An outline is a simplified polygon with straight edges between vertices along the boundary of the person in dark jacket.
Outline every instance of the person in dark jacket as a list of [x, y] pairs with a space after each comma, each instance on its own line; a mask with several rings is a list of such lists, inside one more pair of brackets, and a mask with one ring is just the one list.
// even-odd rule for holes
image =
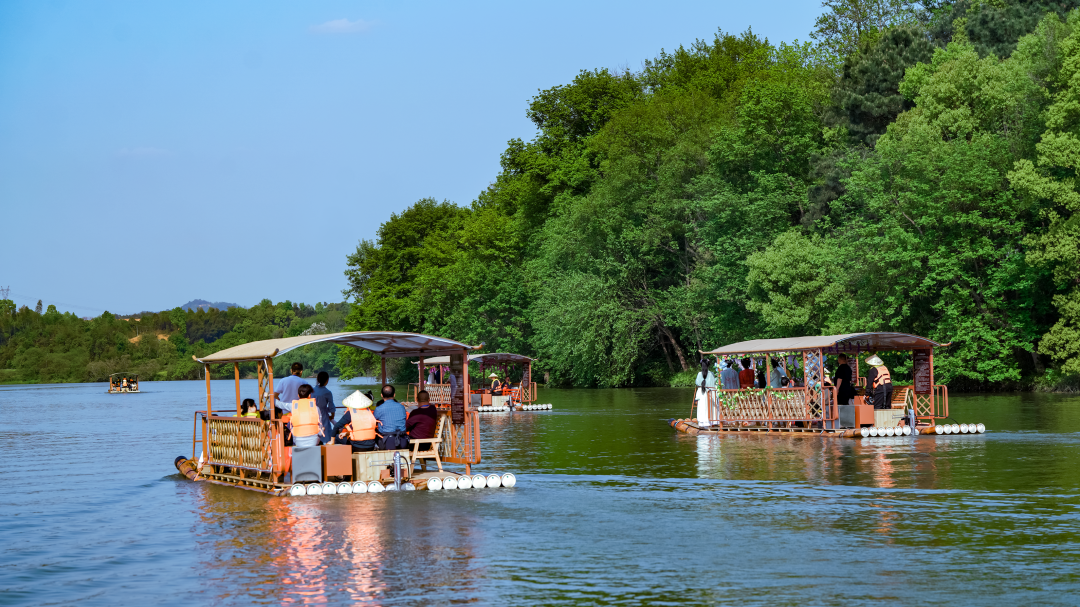
[[437, 427], [439, 413], [436, 407], [430, 404], [430, 396], [426, 390], [421, 390], [416, 396], [418, 407], [409, 414], [406, 423], [406, 429], [411, 441], [433, 438]]
[[846, 354], [841, 353], [838, 357], [838, 366], [833, 379], [833, 383], [837, 390], [837, 402], [841, 405], [848, 405], [857, 393], [853, 383], [853, 373], [851, 368], [848, 364], [848, 358]]
[[321, 427], [323, 428], [323, 432], [320, 436], [320, 444], [331, 444], [335, 434], [331, 433], [332, 423], [334, 419], [336, 409], [332, 392], [326, 387], [329, 380], [329, 374], [324, 371], [317, 374], [317, 386], [312, 390], [311, 397], [315, 399], [317, 407], [319, 411]]

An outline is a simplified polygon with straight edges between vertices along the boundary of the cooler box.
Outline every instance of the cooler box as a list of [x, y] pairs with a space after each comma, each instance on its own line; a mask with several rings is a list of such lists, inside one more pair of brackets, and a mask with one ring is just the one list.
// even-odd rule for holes
[[353, 473], [351, 445], [323, 445], [323, 474], [324, 478], [335, 476], [342, 476], [351, 477]]

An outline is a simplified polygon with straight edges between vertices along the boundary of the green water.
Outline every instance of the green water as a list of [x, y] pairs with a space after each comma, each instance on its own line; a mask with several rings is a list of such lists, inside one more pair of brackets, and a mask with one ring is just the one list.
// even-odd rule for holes
[[[553, 411], [482, 415], [483, 461], [475, 471], [516, 473], [517, 488], [295, 498], [278, 498], [185, 480], [171, 467], [174, 456], [191, 453], [192, 412], [206, 403], [201, 382], [143, 383], [144, 395], [104, 395], [105, 385], [1, 386], [0, 484], [0, 604], [239, 604], [295, 602], [329, 604], [426, 605], [465, 603], [506, 605], [683, 604], [844, 605], [884, 600], [892, 603], [957, 605], [1080, 604], [1080, 398], [1060, 395], [1010, 394], [951, 397], [952, 418], [987, 424], [988, 434], [863, 440], [763, 434], [692, 437], [675, 433], [664, 420], [689, 415], [690, 390], [540, 390], [540, 401], [554, 404]], [[214, 382], [215, 407], [231, 406], [232, 384]], [[339, 400], [353, 388], [333, 385]]]

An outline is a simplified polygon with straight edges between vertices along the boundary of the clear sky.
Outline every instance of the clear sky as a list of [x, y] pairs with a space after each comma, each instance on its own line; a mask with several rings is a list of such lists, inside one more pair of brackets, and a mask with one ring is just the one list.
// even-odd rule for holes
[[580, 70], [605, 67], [638, 70], [645, 59], [723, 30], [738, 33], [749, 27], [772, 41], [806, 40], [821, 6], [816, 0], [678, 2], [296, 2], [83, 2], [5, 0], [0, 8], [0, 286], [10, 286], [16, 304], [33, 306], [38, 299], [80, 316], [168, 309], [196, 298], [250, 305], [262, 300], [341, 301], [346, 255], [390, 217], [424, 196], [467, 205], [497, 176], [499, 156], [510, 138], [532, 139], [536, 131], [525, 115], [528, 101], [538, 90], [569, 82]]

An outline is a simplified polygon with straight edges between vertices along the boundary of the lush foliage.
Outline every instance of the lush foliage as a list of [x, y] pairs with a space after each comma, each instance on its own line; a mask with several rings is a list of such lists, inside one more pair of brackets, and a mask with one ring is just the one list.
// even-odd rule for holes
[[[158, 313], [145, 313], [121, 319], [107, 312], [94, 319], [84, 320], [70, 313], [60, 314], [51, 304], [44, 313], [24, 307], [17, 309], [11, 300], [0, 300], [0, 381], [37, 383], [54, 382], [103, 381], [114, 372], [137, 372], [144, 380], [195, 379], [201, 377], [203, 367], [191, 359], [254, 340], [339, 331], [343, 329], [350, 306], [346, 304], [294, 304], [289, 301], [273, 304], [268, 299], [253, 307], [188, 311], [179, 308]], [[312, 346], [287, 353], [275, 360], [275, 370], [279, 376], [293, 361], [301, 361], [309, 371], [336, 371], [337, 355], [335, 346]], [[255, 372], [254, 364], [244, 364], [241, 369], [245, 377]], [[232, 378], [233, 369], [218, 368], [213, 372]]]
[[[698, 350], [746, 338], [870, 330], [907, 331], [954, 343], [937, 357], [938, 375], [960, 388], [1034, 384], [1051, 376], [1080, 375], [1080, 196], [1077, 179], [1080, 150], [1080, 36], [1075, 3], [874, 0], [826, 0], [809, 44], [773, 44], [748, 31], [740, 36], [722, 33], [645, 61], [641, 72], [582, 71], [571, 83], [539, 92], [526, 111], [538, 129], [533, 141], [510, 140], [494, 183], [466, 208], [425, 199], [390, 220], [348, 260], [349, 328], [423, 331], [538, 357], [555, 382], [586, 386], [658, 384], [694, 373]], [[343, 366], [358, 373], [365, 362], [358, 357]]]

